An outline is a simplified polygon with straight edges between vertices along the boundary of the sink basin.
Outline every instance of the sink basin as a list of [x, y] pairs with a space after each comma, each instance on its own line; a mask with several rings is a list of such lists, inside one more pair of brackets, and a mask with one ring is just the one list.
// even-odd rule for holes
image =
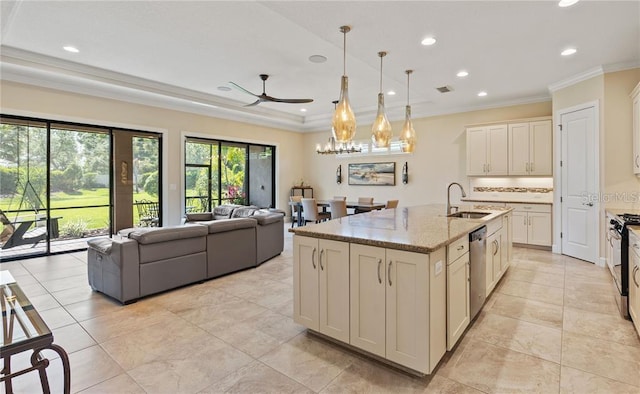
[[467, 212], [461, 211], [463, 212], [458, 212], [447, 215], [449, 217], [460, 218], [473, 219], [477, 219], [482, 218], [488, 215], [490, 215], [490, 213], [484, 212]]

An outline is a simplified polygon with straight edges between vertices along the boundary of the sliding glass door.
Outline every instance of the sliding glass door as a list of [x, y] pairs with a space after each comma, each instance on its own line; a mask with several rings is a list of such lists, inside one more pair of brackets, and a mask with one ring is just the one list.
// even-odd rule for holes
[[[160, 154], [161, 140], [159, 134], [125, 130], [116, 130], [104, 127], [3, 116], [0, 120], [0, 242], [2, 260], [84, 249], [88, 238], [102, 236], [108, 236], [120, 228], [140, 225], [139, 216], [133, 201], [142, 199], [160, 207]], [[161, 218], [158, 209], [153, 225], [161, 225]], [[127, 196], [119, 193], [121, 185], [128, 189]]]
[[213, 140], [198, 138], [187, 138], [185, 146], [185, 206], [187, 212], [205, 212], [210, 211], [216, 206], [223, 204], [255, 205], [264, 208], [273, 207], [275, 200], [275, 147], [227, 141]]

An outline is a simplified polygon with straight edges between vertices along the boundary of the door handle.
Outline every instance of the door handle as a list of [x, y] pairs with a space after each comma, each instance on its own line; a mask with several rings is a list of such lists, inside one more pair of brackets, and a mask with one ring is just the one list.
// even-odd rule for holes
[[381, 284], [382, 282], [381, 274], [380, 270], [382, 262], [382, 259], [379, 259], [378, 263], [378, 267], [377, 271], [379, 283]]
[[526, 172], [528, 173], [530, 170], [530, 165], [527, 161], [526, 166]]
[[483, 164], [483, 173], [486, 173], [487, 172], [486, 168], [486, 164], [487, 163]]
[[583, 205], [592, 207], [594, 204], [593, 202], [588, 202], [590, 203], [582, 203]]
[[531, 162], [530, 165], [530, 171], [532, 172], [536, 171], [533, 169], [535, 168], [534, 165], [536, 163]]
[[528, 225], [531, 225], [531, 217], [528, 217]]
[[321, 270], [324, 270], [322, 263], [322, 258], [324, 253], [324, 249], [323, 248], [320, 252], [319, 259], [319, 263]]
[[316, 269], [315, 256], [316, 252], [316, 248], [313, 248], [312, 255], [312, 264], [314, 269]]
[[389, 286], [392, 286], [391, 275], [392, 260], [390, 260], [389, 263], [388, 270], [387, 275], [388, 273], [388, 280]]
[[640, 165], [638, 161], [640, 156], [640, 155], [636, 155], [635, 160], [635, 162], [636, 168], [640, 167]]
[[637, 280], [636, 278], [636, 274], [639, 270], [639, 267], [637, 266], [635, 266], [633, 271], [632, 274], [633, 279], [636, 286], [636, 287], [640, 287], [640, 285]]
[[491, 166], [489, 162], [487, 165], [487, 172], [488, 174], [491, 170]]

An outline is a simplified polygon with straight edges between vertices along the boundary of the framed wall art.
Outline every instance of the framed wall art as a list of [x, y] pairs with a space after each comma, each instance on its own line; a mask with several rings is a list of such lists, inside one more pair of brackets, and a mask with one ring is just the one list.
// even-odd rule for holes
[[354, 185], [387, 186], [395, 186], [395, 162], [384, 162], [382, 163], [350, 163], [348, 166], [348, 185]]

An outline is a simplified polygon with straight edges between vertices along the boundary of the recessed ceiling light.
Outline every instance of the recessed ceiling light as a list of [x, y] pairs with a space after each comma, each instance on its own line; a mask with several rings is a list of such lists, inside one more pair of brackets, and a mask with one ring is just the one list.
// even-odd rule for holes
[[303, 112], [307, 112], [307, 109], [305, 108], [301, 108], [300, 111]]
[[423, 39], [421, 43], [423, 45], [428, 46], [432, 45], [436, 43], [436, 39], [435, 38], [430, 36]]
[[487, 92], [486, 91], [482, 91], [477, 94], [479, 97], [483, 97], [487, 96]]
[[569, 56], [574, 54], [578, 51], [574, 48], [568, 48], [564, 50], [561, 53], [562, 56]]
[[560, 0], [558, 4], [559, 7], [568, 7], [573, 5], [577, 3], [580, 0]]
[[325, 56], [319, 55], [311, 55], [308, 59], [310, 62], [315, 63], [323, 63], [327, 61], [327, 59]]
[[226, 92], [231, 90], [231, 88], [227, 86], [221, 85], [223, 86], [218, 86], [217, 89], [221, 91], [225, 91]]
[[66, 51], [73, 53], [79, 53], [79, 51], [76, 47], [72, 46], [65, 46], [62, 48]]
[[391, 96], [396, 95], [396, 92], [394, 90], [390, 90], [386, 93]]
[[470, 74], [466, 71], [464, 70], [459, 71], [456, 75], [458, 76], [456, 77], [462, 77], [460, 78], [468, 76]]

